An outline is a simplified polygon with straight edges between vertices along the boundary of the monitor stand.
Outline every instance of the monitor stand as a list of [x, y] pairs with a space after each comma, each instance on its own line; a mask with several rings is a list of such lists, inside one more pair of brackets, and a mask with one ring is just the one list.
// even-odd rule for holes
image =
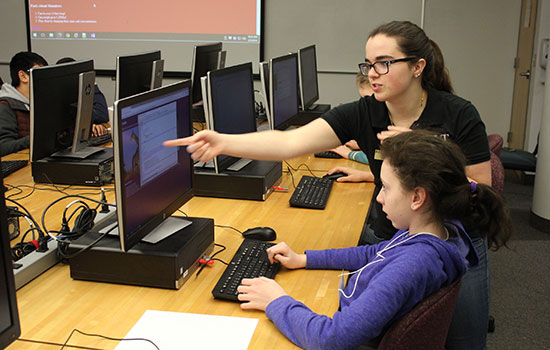
[[204, 123], [206, 122], [203, 104], [202, 100], [192, 105], [191, 112], [191, 118], [192, 122]]
[[[177, 232], [192, 224], [192, 222], [185, 220], [180, 217], [171, 216], [166, 219], [152, 231], [140, 240], [148, 243], [155, 244]], [[98, 231], [100, 233], [106, 233], [113, 236], [119, 236], [118, 223], [116, 220], [116, 215], [113, 217], [115, 221]]]
[[321, 116], [330, 110], [331, 106], [330, 104], [314, 104], [307, 109], [299, 111], [297, 117], [292, 120], [292, 124], [301, 126], [306, 124]]
[[252, 162], [252, 160], [250, 159], [246, 159], [242, 158], [240, 159], [227, 168], [227, 170], [236, 172], [241, 170], [246, 166]]
[[[53, 153], [50, 157], [59, 158], [65, 158], [84, 159], [96, 153], [105, 150], [101, 147], [91, 147], [85, 146], [83, 147], [78, 147], [74, 152], [72, 147], [68, 148], [64, 150]], [[81, 144], [85, 145], [87, 142], [82, 142]]]
[[200, 168], [213, 169], [215, 168], [214, 161], [212, 160], [208, 162], [205, 162], [199, 161], [194, 164], [194, 168]]

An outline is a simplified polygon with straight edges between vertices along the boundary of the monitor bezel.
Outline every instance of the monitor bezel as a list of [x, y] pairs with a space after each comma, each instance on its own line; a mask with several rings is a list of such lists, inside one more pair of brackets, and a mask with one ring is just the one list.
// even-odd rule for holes
[[[256, 125], [255, 110], [254, 90], [253, 67], [251, 62], [245, 63], [208, 72], [207, 77], [207, 82], [208, 96], [207, 100], [208, 110], [208, 114], [207, 125], [210, 130], [214, 130], [220, 132], [224, 132], [216, 129], [216, 115], [214, 111], [214, 105], [212, 99], [212, 79], [216, 79], [220, 77], [242, 71], [242, 72], [249, 71], [251, 96], [250, 97], [252, 102], [251, 107], [251, 114], [253, 117], [250, 121], [247, 130], [243, 130], [242, 134], [257, 131]], [[215, 171], [219, 173], [224, 171], [241, 158], [225, 155], [221, 155], [214, 158], [214, 163]]]
[[[193, 184], [192, 175], [193, 167], [191, 157], [188, 157], [190, 173], [190, 186], [188, 190], [173, 201], [165, 208], [161, 212], [150, 218], [128, 237], [124, 215], [126, 209], [125, 192], [122, 170], [123, 168], [123, 157], [121, 153], [122, 149], [121, 145], [122, 141], [121, 116], [120, 112], [126, 107], [141, 103], [188, 88], [190, 95], [191, 91], [190, 81], [188, 79], [139, 94], [115, 101], [114, 105], [113, 130], [113, 145], [115, 176], [115, 191], [117, 207], [116, 210], [120, 243], [122, 251], [128, 251], [159, 225], [193, 197]], [[188, 130], [192, 133], [191, 110], [191, 103], [189, 103], [187, 112], [189, 117], [188, 120]]]
[[[40, 86], [42, 81], [48, 81], [54, 78], [73, 76], [74, 80], [74, 88], [72, 91], [75, 97], [73, 102], [77, 104], [79, 81], [79, 74], [95, 70], [93, 60], [84, 60], [48, 66], [32, 68], [30, 72], [31, 81], [30, 86], [30, 154], [31, 163], [50, 156], [54, 153], [62, 150], [64, 148], [55, 147], [55, 136], [49, 135], [47, 131], [52, 129], [52, 115], [46, 112], [40, 121], [41, 111], [37, 110], [38, 106], [41, 106], [41, 101], [45, 100], [48, 104], [52, 103], [50, 94], [39, 93]], [[74, 135], [71, 135], [69, 142], [67, 146], [72, 145]], [[70, 129], [74, 132], [74, 120]], [[75, 105], [75, 118], [77, 112]], [[50, 144], [54, 141], [54, 145]]]
[[0, 330], [0, 348], [5, 348], [16, 340], [21, 334], [21, 327], [17, 303], [15, 283], [10, 247], [6, 208], [4, 196], [4, 189], [2, 175], [0, 174], [1, 199], [0, 208], [0, 244], [2, 263], [4, 269], [0, 273], [4, 274], [6, 285], [0, 288], [5, 288], [8, 296], [8, 306], [10, 313], [11, 323], [6, 329]]
[[[314, 44], [309, 46], [305, 47], [298, 50], [298, 59], [299, 81], [299, 87], [301, 106], [302, 110], [304, 111], [311, 107], [315, 102], [319, 100], [319, 88], [317, 72], [316, 47]], [[309, 50], [313, 50], [313, 58], [314, 56], [313, 66], [315, 73], [315, 95], [309, 100], [305, 102], [305, 93], [304, 95], [305, 87], [303, 82], [304, 80], [304, 63], [302, 60], [302, 53]]]
[[[149, 63], [150, 61], [151, 66], [139, 73], [145, 74], [144, 81], [148, 82], [149, 86], [144, 92], [151, 89], [151, 85], [153, 68], [153, 62], [156, 61], [161, 60], [161, 50], [154, 50], [156, 51], [151, 51], [129, 54], [121, 55], [117, 56], [116, 61], [115, 84], [115, 101], [127, 97], [134, 95], [134, 94], [129, 95], [121, 97], [121, 89], [120, 84], [125, 74], [123, 68], [128, 65], [132, 66], [136, 64], [145, 63]], [[132, 74], [134, 75], [137, 73], [133, 70]]]
[[297, 98], [296, 111], [295, 115], [291, 116], [281, 123], [276, 125], [275, 115], [274, 110], [274, 82], [273, 75], [274, 65], [276, 65], [282, 61], [294, 59], [296, 62], [296, 87], [299, 91], [298, 80], [298, 60], [297, 53], [289, 53], [289, 54], [270, 59], [269, 66], [269, 79], [270, 111], [272, 122], [272, 130], [286, 130], [295, 121], [298, 116], [299, 110], [299, 101], [298, 92], [296, 98]]

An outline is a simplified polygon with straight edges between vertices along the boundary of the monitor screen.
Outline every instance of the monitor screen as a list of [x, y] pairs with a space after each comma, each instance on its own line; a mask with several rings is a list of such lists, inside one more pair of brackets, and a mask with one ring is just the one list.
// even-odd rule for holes
[[151, 83], [153, 75], [153, 62], [161, 59], [161, 51], [154, 51], [134, 54], [130, 55], [118, 56], [116, 59], [116, 73], [115, 96], [115, 100], [117, 100], [140, 93], [147, 91], [151, 89]]
[[94, 70], [93, 59], [31, 69], [30, 108], [30, 121], [31, 125], [30, 132], [30, 156], [32, 163], [72, 146], [74, 131], [77, 112], [79, 91], [79, 74]]
[[300, 49], [298, 52], [299, 64], [300, 95], [302, 110], [305, 110], [311, 107], [319, 98], [318, 83], [315, 45]]
[[20, 334], [20, 324], [16, 299], [16, 294], [13, 270], [13, 266], [9, 241], [9, 234], [7, 222], [6, 208], [4, 198], [4, 187], [2, 183], [1, 174], [0, 176], [0, 188], [1, 194], [0, 201], [0, 348], [2, 349], [6, 347], [18, 338]]
[[283, 130], [287, 128], [298, 113], [298, 69], [297, 54], [293, 53], [270, 60], [270, 99], [271, 117], [273, 121], [272, 129]]
[[[239, 134], [252, 132], [256, 132], [255, 106], [253, 80], [252, 63], [247, 63], [239, 65], [208, 72], [209, 99], [208, 100], [210, 121], [209, 122], [209, 128], [225, 134]], [[216, 158], [216, 170], [223, 171], [238, 160], [238, 158], [221, 155]]]
[[191, 76], [192, 90], [192, 105], [202, 101], [203, 97], [202, 98], [200, 78], [207, 75], [208, 72], [223, 67], [219, 67], [222, 56], [222, 42], [194, 46]]
[[193, 47], [199, 43], [216, 42], [223, 42], [231, 65], [252, 61], [257, 65], [260, 60], [261, 47], [263, 0], [201, 1], [182, 0], [178, 1], [162, 0], [139, 2], [132, 0], [28, 0], [27, 22], [30, 47], [33, 51], [38, 52], [49, 61], [55, 61], [58, 57], [71, 56], [79, 59], [93, 58], [97, 69], [115, 70], [114, 53], [121, 54], [154, 50], [161, 50], [166, 62], [165, 71], [174, 72], [190, 72]]
[[190, 115], [190, 81], [186, 80], [123, 99], [115, 102], [113, 124], [113, 147], [115, 162], [115, 180], [118, 226], [122, 250], [127, 251], [155, 228], [192, 197], [192, 162], [190, 156], [183, 147], [164, 147], [162, 143], [166, 140], [185, 137], [192, 134]]

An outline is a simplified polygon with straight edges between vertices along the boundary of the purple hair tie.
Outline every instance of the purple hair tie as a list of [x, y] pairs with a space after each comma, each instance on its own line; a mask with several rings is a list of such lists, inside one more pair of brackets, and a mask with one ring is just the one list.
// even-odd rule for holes
[[477, 185], [476, 182], [472, 181], [473, 182], [470, 182], [471, 191], [472, 193], [476, 193], [477, 189]]

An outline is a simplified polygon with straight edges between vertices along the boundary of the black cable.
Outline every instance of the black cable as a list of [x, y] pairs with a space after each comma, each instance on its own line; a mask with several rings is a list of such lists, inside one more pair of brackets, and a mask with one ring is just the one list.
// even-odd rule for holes
[[82, 196], [83, 195], [66, 195], [66, 196], [58, 198], [47, 206], [44, 210], [42, 214], [42, 227], [45, 233], [46, 232], [50, 232], [47, 228], [45, 224], [45, 217], [48, 210], [54, 205], [60, 201], [65, 199], [72, 198], [77, 198], [87, 200], [92, 202], [101, 204], [105, 204], [109, 206], [116, 207], [116, 205], [115, 204], [107, 203], [90, 198]]
[[287, 164], [287, 168], [288, 167], [294, 171], [298, 171], [301, 167], [305, 167], [313, 177], [318, 177], [313, 173], [313, 169], [312, 171], [307, 164], [303, 163], [302, 163], [295, 168], [292, 167], [288, 161], [285, 161], [285, 164]]
[[[9, 190], [16, 189], [20, 191], [7, 196], [7, 199], [20, 194], [24, 192], [22, 188], [30, 188], [31, 192], [21, 197], [15, 198], [11, 198], [15, 200], [20, 200], [28, 197], [32, 195], [36, 191], [43, 191], [60, 192], [58, 188], [54, 184], [54, 188], [48, 188], [53, 185], [47, 184], [38, 184], [34, 183], [33, 186], [27, 185], [19, 185], [15, 186], [8, 184], [4, 184], [8, 187], [9, 185]], [[72, 187], [72, 185], [68, 185], [65, 189], [70, 189], [76, 191], [93, 191], [89, 192], [78, 193], [81, 195], [90, 195], [90, 196], [99, 194], [102, 192], [99, 189], [95, 191], [89, 188], [79, 187]], [[107, 188], [103, 191], [110, 192], [114, 191], [114, 188]], [[46, 187], [46, 188], [37, 187], [38, 185]]]
[[186, 217], [188, 217], [188, 214], [179, 209], [177, 211], [184, 215]]
[[69, 194], [63, 191], [64, 190], [66, 190], [70, 188], [70, 185], [64, 188], [63, 190], [60, 190], [56, 184], [55, 185], [48, 176], [47, 174], [43, 173], [42, 174], [53, 187], [61, 193], [67, 195]]
[[85, 336], [93, 337], [97, 337], [113, 341], [145, 341], [151, 343], [157, 350], [161, 350], [160, 349], [154, 342], [149, 339], [143, 338], [118, 338], [110, 337], [98, 334], [92, 334], [83, 332], [75, 328], [71, 332], [69, 336], [66, 340], [62, 346], [60, 350], [64, 349], [67, 344], [74, 333], [77, 332]]
[[296, 189], [295, 181], [294, 176], [294, 175], [291, 170], [291, 166], [287, 163], [287, 170], [291, 177], [293, 188]]
[[213, 226], [217, 227], [231, 229], [241, 234], [243, 233], [239, 230], [231, 226], [218, 225], [216, 224]]
[[94, 246], [105, 237], [115, 228], [118, 226], [114, 226], [109, 229], [109, 230], [102, 234], [94, 241], [87, 246], [74, 253], [70, 255], [67, 255], [66, 252], [68, 250], [70, 243], [70, 241], [62, 241], [58, 239], [58, 253], [63, 259], [67, 259], [69, 260], [73, 258], [83, 252], [88, 250]]

